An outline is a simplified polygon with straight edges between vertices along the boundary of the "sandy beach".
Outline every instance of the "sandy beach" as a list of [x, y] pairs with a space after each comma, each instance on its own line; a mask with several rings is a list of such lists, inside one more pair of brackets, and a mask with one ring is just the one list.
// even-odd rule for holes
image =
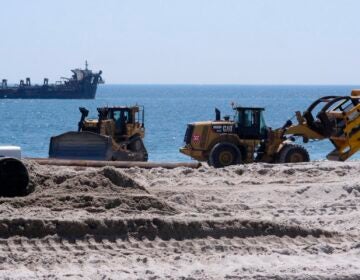
[[13, 279], [360, 279], [360, 218], [360, 183], [359, 178], [360, 162], [316, 162], [278, 165], [266, 164], [237, 165], [222, 169], [216, 169], [203, 166], [198, 169], [180, 168], [169, 170], [160, 168], [152, 169], [79, 168], [42, 166], [27, 160], [33, 191], [28, 197], [0, 198], [0, 278]]

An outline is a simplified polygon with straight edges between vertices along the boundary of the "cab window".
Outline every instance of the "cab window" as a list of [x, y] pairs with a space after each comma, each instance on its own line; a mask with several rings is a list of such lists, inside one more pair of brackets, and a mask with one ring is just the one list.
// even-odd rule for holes
[[244, 113], [244, 121], [243, 123], [245, 127], [253, 127], [255, 123], [255, 118], [254, 113], [256, 113], [252, 110], [245, 110]]
[[262, 112], [260, 112], [260, 134], [262, 135], [266, 135], [267, 131], [267, 127], [265, 121], [264, 116]]
[[120, 111], [114, 111], [113, 114], [113, 116], [112, 116], [115, 121], [119, 121], [120, 119]]

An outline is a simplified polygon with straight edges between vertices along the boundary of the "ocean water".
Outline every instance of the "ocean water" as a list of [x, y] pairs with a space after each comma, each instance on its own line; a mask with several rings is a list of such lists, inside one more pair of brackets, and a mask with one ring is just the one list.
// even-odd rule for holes
[[[131, 105], [136, 104], [145, 105], [145, 122], [146, 132], [145, 143], [149, 153], [149, 161], [189, 161], [189, 158], [179, 153], [178, 149], [183, 143], [183, 139], [187, 123], [202, 120], [211, 120], [215, 118], [214, 107], [220, 108], [222, 115], [232, 115], [231, 102], [246, 106], [258, 106], [265, 107], [265, 114], [267, 125], [276, 128], [282, 126], [286, 120], [293, 117], [296, 110], [303, 111], [315, 100], [319, 97], [327, 95], [348, 95], [355, 86], [263, 86], [215, 85], [101, 85], [98, 90], [96, 100], [0, 100], [0, 110], [2, 118], [0, 133], [0, 145], [8, 144], [21, 146], [25, 157], [47, 157], [50, 137], [71, 130], [77, 130], [77, 124], [80, 118], [79, 107], [86, 107], [91, 110], [89, 116], [97, 117], [96, 108], [100, 106]], [[305, 146], [309, 151], [312, 160], [325, 159], [326, 154], [334, 148], [328, 140], [307, 143]], [[352, 159], [359, 159], [360, 155], [355, 155]]]

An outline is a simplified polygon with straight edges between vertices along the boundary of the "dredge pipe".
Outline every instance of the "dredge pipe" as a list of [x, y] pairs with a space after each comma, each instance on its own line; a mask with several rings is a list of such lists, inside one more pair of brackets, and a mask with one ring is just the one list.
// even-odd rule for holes
[[0, 196], [7, 197], [23, 196], [28, 194], [29, 175], [27, 170], [24, 164], [20, 160], [13, 158], [3, 157], [5, 158], [0, 158]]
[[40, 158], [27, 158], [36, 162], [41, 165], [69, 166], [90, 167], [99, 167], [112, 166], [118, 168], [127, 168], [136, 167], [148, 169], [162, 167], [160, 168], [173, 169], [179, 167], [198, 168], [202, 165], [198, 162], [192, 162], [170, 163], [143, 162], [135, 161], [106, 161], [84, 160], [66, 160], [62, 159]]

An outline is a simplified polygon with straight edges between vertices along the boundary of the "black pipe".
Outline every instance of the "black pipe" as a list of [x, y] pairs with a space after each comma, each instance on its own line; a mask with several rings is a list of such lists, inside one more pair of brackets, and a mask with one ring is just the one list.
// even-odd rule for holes
[[108, 161], [86, 160], [69, 160], [63, 159], [41, 158], [28, 158], [26, 159], [33, 160], [41, 165], [69, 166], [94, 167], [99, 167], [112, 166], [116, 168], [128, 168], [135, 167], [151, 169], [152, 168], [160, 168], [173, 169], [179, 167], [198, 168], [202, 165], [198, 162], [181, 162], [175, 163], [157, 162], [159, 163], [153, 162], [127, 161]]
[[27, 169], [23, 163], [19, 160], [14, 158], [9, 158], [5, 157], [0, 159], [0, 196], [7, 197], [24, 196], [28, 194], [29, 176]]

